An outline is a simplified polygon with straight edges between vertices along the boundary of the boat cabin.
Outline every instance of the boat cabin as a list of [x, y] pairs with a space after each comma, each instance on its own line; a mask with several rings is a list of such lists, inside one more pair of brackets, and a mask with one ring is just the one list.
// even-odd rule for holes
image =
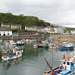
[[61, 63], [61, 68], [66, 70], [73, 71], [75, 67], [75, 57], [69, 57], [59, 60], [63, 63]]

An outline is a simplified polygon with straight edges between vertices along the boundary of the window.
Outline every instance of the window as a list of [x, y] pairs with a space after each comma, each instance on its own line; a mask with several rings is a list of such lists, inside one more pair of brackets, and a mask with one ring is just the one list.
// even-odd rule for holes
[[71, 64], [73, 67], [73, 62]]
[[25, 35], [25, 33], [22, 34]]
[[67, 62], [67, 65], [69, 65], [69, 62]]
[[2, 35], [5, 36], [5, 34]]
[[8, 34], [9, 36], [9, 33]]
[[65, 63], [66, 62], [62, 63], [65, 64]]
[[27, 36], [27, 33], [26, 34]]

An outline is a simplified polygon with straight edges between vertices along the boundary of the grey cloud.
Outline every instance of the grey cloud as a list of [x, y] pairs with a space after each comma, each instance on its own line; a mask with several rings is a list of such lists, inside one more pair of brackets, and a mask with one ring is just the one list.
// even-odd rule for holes
[[[61, 24], [66, 24], [67, 25], [67, 24], [75, 24], [74, 19], [75, 19], [75, 15], [74, 14], [75, 13], [75, 8], [74, 7], [75, 7], [75, 0], [2, 0], [3, 2], [2, 2], [2, 5], [0, 5], [0, 11], [6, 12], [5, 11], [7, 11], [10, 10], [11, 13], [19, 15], [18, 14], [23, 14], [28, 16], [29, 15], [29, 16], [36, 16], [39, 17], [41, 19], [45, 20], [45, 21], [51, 22], [51, 23], [60, 24], [61, 25]], [[4, 9], [2, 10], [2, 8]], [[5, 10], [5, 11], [2, 11]]]

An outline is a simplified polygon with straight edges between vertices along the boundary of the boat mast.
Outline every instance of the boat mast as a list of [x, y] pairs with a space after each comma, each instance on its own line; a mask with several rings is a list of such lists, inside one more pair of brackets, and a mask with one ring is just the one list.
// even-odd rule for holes
[[[52, 49], [51, 58], [51, 66], [53, 70], [53, 46], [52, 44]], [[54, 38], [52, 38], [52, 43], [54, 42]], [[53, 74], [53, 71], [52, 72]]]

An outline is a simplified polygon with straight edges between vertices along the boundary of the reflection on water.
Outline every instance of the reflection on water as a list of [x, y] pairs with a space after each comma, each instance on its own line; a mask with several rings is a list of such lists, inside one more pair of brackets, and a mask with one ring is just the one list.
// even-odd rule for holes
[[[1, 62], [1, 59], [0, 61], [1, 65], [0, 66], [0, 75], [43, 75], [44, 72], [46, 67], [46, 63], [44, 59], [45, 56], [46, 58], [50, 64], [52, 64], [52, 60], [51, 62], [52, 57], [51, 54], [52, 54], [52, 50], [49, 50], [45, 48], [33, 48], [33, 44], [29, 43], [25, 44], [25, 46], [19, 46], [21, 50], [22, 48], [24, 50], [23, 55], [21, 58], [9, 61]], [[66, 57], [67, 55], [68, 57], [71, 52], [65, 51], [59, 51], [54, 49], [53, 52], [53, 68], [58, 66], [60, 63], [59, 59], [60, 60], [62, 58], [63, 58], [64, 53]], [[1, 51], [6, 50], [10, 51], [11, 50], [16, 46], [6, 45], [8, 46], [2, 45], [0, 45], [0, 50], [1, 48], [0, 52], [0, 59], [2, 55], [2, 52]], [[48, 65], [46, 70], [49, 71]]]
[[22, 62], [22, 57], [21, 57], [17, 59], [16, 59], [9, 61], [11, 60], [7, 61], [2, 61], [2, 65], [3, 69], [8, 70], [11, 66], [15, 66], [21, 63], [19, 62]]

